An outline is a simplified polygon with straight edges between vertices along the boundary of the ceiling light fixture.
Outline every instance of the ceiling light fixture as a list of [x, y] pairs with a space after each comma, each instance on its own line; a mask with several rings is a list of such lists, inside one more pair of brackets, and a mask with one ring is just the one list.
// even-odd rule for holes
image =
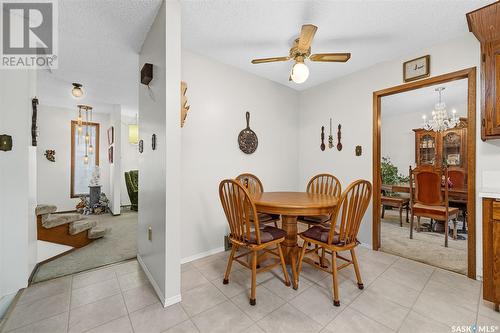
[[298, 59], [297, 61], [292, 68], [291, 73], [291, 77], [292, 81], [299, 84], [305, 82], [307, 79], [309, 75], [309, 70], [307, 66], [304, 63], [303, 59]]
[[423, 114], [423, 128], [426, 130], [430, 130], [438, 132], [442, 132], [452, 128], [456, 127], [459, 122], [459, 118], [457, 117], [455, 108], [452, 111], [452, 115], [450, 118], [446, 109], [446, 104], [442, 100], [442, 93], [445, 87], [439, 87], [434, 90], [439, 93], [439, 98], [437, 103], [436, 103], [432, 112], [432, 119], [427, 121], [427, 116]]
[[81, 98], [82, 97], [84, 93], [82, 89], [82, 84], [78, 83], [72, 83], [73, 87], [71, 92], [73, 96], [73, 97], [77, 98]]

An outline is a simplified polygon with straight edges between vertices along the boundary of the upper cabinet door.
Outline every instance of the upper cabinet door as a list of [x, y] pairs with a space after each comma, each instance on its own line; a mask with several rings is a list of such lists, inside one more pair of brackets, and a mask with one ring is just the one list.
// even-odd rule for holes
[[494, 3], [471, 12], [466, 15], [470, 31], [472, 32], [481, 43], [481, 90], [482, 94], [481, 121], [481, 136], [483, 140], [492, 139], [500, 139], [500, 2], [494, 2]]
[[490, 42], [482, 44], [483, 60], [483, 68], [482, 72], [484, 83], [483, 103], [482, 126], [482, 140], [500, 138], [500, 40], [497, 41]]

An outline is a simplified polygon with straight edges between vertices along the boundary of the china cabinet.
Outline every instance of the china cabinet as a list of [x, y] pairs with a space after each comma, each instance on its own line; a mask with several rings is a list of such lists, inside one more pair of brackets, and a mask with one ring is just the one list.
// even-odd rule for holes
[[443, 165], [463, 168], [466, 169], [467, 163], [467, 146], [466, 142], [467, 138], [467, 118], [460, 118], [460, 122], [456, 127], [443, 132], [438, 132], [421, 129], [414, 129], [415, 135], [415, 162], [417, 166], [426, 165]]

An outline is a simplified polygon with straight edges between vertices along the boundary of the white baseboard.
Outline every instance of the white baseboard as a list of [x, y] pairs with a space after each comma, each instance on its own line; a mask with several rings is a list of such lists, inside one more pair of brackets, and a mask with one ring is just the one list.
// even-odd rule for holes
[[187, 263], [192, 261], [206, 257], [212, 255], [225, 251], [225, 248], [223, 247], [220, 247], [206, 251], [181, 259], [181, 264]]
[[167, 298], [166, 299], [163, 293], [163, 292], [154, 279], [151, 273], [144, 262], [142, 258], [138, 253], [137, 256], [137, 260], [142, 268], [147, 277], [160, 300], [163, 306], [165, 307], [181, 302], [181, 294], [177, 295]]

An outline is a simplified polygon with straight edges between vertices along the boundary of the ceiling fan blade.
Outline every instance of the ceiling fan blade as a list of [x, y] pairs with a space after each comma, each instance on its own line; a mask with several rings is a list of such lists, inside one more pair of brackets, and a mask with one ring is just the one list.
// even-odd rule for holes
[[290, 60], [290, 57], [286, 56], [287, 57], [278, 57], [268, 58], [254, 59], [250, 62], [253, 64], [258, 64], [262, 63], [275, 62], [286, 61]]
[[307, 53], [310, 47], [315, 34], [317, 30], [317, 27], [311, 24], [307, 24], [302, 26], [301, 32], [299, 37], [298, 46], [298, 50], [304, 53]]
[[349, 53], [323, 53], [319, 54], [314, 54], [309, 57], [309, 60], [313, 61], [326, 62], [347, 62], [350, 58], [351, 54]]

